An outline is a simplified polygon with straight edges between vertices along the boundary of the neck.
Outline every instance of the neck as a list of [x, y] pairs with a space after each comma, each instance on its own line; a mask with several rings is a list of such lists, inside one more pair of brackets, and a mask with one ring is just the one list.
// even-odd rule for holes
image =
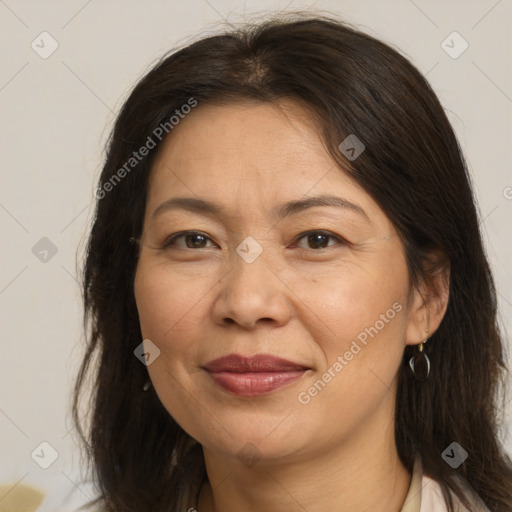
[[267, 462], [262, 459], [249, 469], [234, 458], [229, 458], [204, 450], [208, 481], [201, 490], [198, 512], [225, 512], [236, 510], [255, 512], [263, 510], [267, 512], [282, 511], [286, 507], [290, 510], [306, 510], [310, 512], [400, 512], [410, 484], [411, 476], [399, 459], [394, 438], [394, 419], [375, 418], [380, 424], [358, 429], [348, 442], [333, 446], [314, 456], [286, 463]]

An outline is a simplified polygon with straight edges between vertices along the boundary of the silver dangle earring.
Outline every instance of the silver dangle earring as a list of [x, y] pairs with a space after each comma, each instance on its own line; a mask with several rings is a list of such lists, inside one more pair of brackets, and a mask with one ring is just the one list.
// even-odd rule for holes
[[[427, 380], [429, 376], [430, 372], [430, 361], [428, 357], [424, 351], [424, 344], [428, 341], [428, 336], [423, 342], [418, 345], [418, 351], [415, 355], [411, 357], [409, 361], [409, 365], [411, 369], [413, 374], [417, 380], [422, 382]], [[428, 333], [428, 329], [426, 329], [426, 333]]]
[[144, 384], [142, 389], [145, 393], [146, 392], [152, 387], [152, 383], [150, 379], [148, 379]]

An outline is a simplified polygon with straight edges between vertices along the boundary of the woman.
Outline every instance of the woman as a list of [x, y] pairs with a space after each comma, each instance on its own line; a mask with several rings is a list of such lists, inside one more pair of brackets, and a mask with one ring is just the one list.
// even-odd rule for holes
[[97, 210], [89, 241], [84, 277], [86, 320], [90, 328], [88, 350], [76, 384], [75, 422], [83, 383], [95, 355], [99, 356], [90, 433], [83, 433], [99, 485], [101, 510], [110, 511], [342, 510], [346, 511], [512, 511], [512, 466], [497, 437], [498, 400], [505, 364], [496, 318], [496, 295], [478, 227], [478, 219], [463, 156], [439, 101], [421, 74], [395, 50], [331, 17], [303, 17], [287, 20], [282, 18], [198, 41], [166, 57], [137, 84], [116, 121], [96, 196]]

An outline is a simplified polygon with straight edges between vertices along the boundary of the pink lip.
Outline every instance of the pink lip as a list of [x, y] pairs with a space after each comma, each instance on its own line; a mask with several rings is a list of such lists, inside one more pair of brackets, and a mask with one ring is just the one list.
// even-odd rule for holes
[[203, 367], [218, 385], [224, 389], [240, 396], [256, 396], [265, 394], [290, 384], [300, 378], [309, 368], [291, 361], [269, 355], [263, 354], [247, 357], [234, 354], [211, 361]]

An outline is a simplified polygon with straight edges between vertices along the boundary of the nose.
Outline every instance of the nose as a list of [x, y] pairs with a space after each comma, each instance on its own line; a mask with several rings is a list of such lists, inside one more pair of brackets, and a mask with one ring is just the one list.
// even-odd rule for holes
[[259, 324], [264, 325], [282, 326], [288, 322], [291, 316], [291, 302], [287, 295], [289, 289], [279, 276], [278, 272], [269, 266], [262, 255], [250, 264], [236, 253], [231, 269], [223, 276], [213, 309], [214, 320], [217, 324], [224, 326], [236, 324], [246, 329], [252, 329]]

